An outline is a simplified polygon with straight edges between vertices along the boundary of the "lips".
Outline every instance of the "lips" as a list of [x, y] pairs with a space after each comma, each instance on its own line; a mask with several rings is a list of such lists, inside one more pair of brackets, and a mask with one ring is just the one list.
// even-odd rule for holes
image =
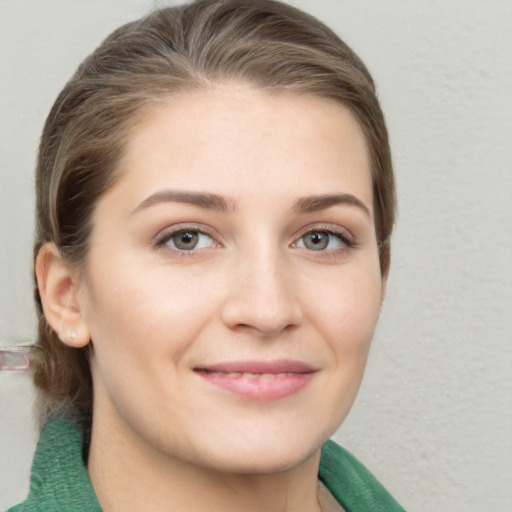
[[195, 368], [194, 371], [203, 379], [210, 384], [216, 386], [247, 399], [267, 401], [281, 399], [300, 391], [311, 379], [316, 371], [313, 367], [300, 361], [291, 360], [255, 361], [249, 361], [226, 362]]

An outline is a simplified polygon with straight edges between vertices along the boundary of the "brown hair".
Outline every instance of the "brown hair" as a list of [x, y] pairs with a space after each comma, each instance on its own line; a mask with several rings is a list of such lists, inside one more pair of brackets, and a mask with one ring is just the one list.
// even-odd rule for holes
[[[365, 135], [371, 159], [376, 232], [379, 245], [383, 272], [387, 272], [389, 261], [389, 241], [395, 218], [395, 189], [387, 131], [371, 75], [353, 51], [328, 28], [316, 19], [288, 5], [273, 0], [200, 0], [187, 5], [158, 10], [139, 20], [125, 25], [113, 32], [80, 66], [58, 97], [47, 119], [41, 139], [36, 174], [37, 202], [37, 229], [34, 248], [35, 258], [45, 242], [53, 241], [70, 264], [83, 265], [86, 259], [91, 214], [99, 197], [113, 184], [120, 173], [119, 164], [125, 143], [145, 106], [156, 99], [180, 90], [211, 87], [231, 81], [244, 82], [266, 90], [311, 95], [336, 101], [347, 107], [359, 122]], [[61, 342], [44, 317], [37, 285], [35, 293], [39, 322], [39, 335], [33, 356], [33, 377], [40, 394], [40, 412], [43, 418], [68, 403], [83, 417], [90, 420], [92, 412], [92, 386], [87, 350], [70, 348]]]

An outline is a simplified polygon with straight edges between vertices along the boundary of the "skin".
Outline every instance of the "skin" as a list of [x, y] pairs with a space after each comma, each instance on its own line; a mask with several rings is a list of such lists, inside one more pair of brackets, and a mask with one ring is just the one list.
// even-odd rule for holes
[[[291, 94], [270, 94], [242, 85], [228, 85], [205, 91], [190, 92], [159, 101], [146, 114], [131, 136], [123, 159], [121, 179], [97, 202], [85, 274], [66, 266], [50, 243], [40, 253], [36, 267], [47, 317], [64, 342], [76, 347], [92, 343], [91, 365], [94, 385], [93, 431], [88, 470], [103, 510], [172, 510], [189, 511], [222, 510], [281, 511], [318, 510], [317, 477], [321, 445], [335, 432], [349, 411], [359, 388], [385, 289], [385, 276], [381, 275], [373, 216], [370, 165], [363, 133], [347, 109], [326, 100]], [[249, 398], [211, 384], [197, 373], [197, 368], [221, 362], [247, 360], [270, 361], [286, 359], [305, 363], [314, 370], [308, 382], [295, 393], [276, 399], [262, 400]], [[225, 210], [175, 200], [167, 191], [218, 194], [226, 200]], [[303, 197], [343, 193], [345, 200], [306, 211]], [[184, 229], [200, 233], [196, 249], [179, 250], [172, 234]], [[327, 246], [310, 245], [310, 232], [330, 233]]]

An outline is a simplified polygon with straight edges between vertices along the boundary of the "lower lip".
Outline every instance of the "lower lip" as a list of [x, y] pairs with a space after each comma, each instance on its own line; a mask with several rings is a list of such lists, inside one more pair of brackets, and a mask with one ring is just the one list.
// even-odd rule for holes
[[222, 373], [214, 373], [202, 371], [197, 371], [198, 375], [211, 384], [227, 390], [248, 399], [264, 401], [270, 401], [280, 399], [294, 394], [301, 390], [312, 379], [313, 373], [295, 373], [279, 376], [268, 374], [263, 374], [260, 376], [234, 376]]

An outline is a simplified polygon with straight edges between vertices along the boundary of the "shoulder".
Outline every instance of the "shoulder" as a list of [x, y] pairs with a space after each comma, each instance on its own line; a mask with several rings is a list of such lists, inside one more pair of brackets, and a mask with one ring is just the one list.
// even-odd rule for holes
[[405, 512], [404, 510], [363, 464], [345, 449], [329, 439], [323, 446], [319, 473], [319, 477], [334, 496], [348, 512]]
[[81, 424], [68, 417], [62, 416], [52, 420], [43, 429], [36, 450], [31, 471], [29, 495], [24, 502], [11, 508], [7, 512], [47, 512], [51, 510], [85, 510], [102, 512], [89, 479], [86, 466], [82, 458], [84, 430]]
[[21, 503], [21, 504], [16, 505], [8, 509], [6, 512], [29, 512], [29, 509], [25, 508], [25, 503]]

